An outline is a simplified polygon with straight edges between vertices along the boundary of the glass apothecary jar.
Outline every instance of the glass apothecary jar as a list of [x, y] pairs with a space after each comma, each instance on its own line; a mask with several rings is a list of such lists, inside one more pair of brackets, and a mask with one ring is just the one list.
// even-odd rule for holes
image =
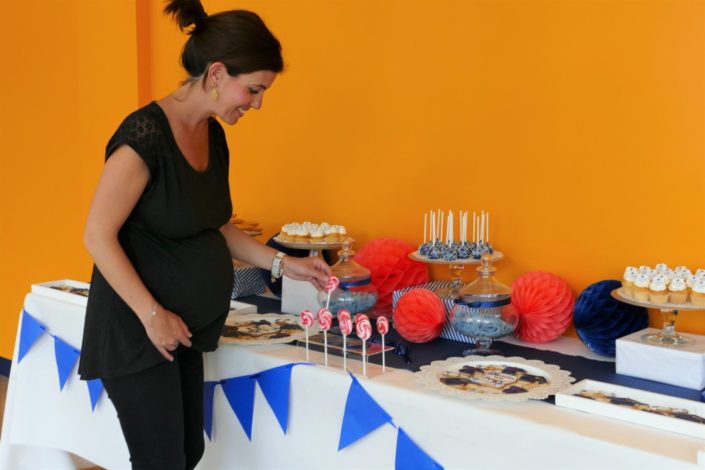
[[451, 312], [450, 321], [453, 327], [460, 333], [470, 338], [474, 344], [476, 349], [464, 350], [463, 355], [478, 354], [494, 354], [490, 347], [494, 340], [512, 333], [520, 320], [511, 305], [511, 288], [497, 281], [494, 277], [495, 269], [492, 265], [492, 257], [488, 254], [484, 254], [481, 259], [481, 264], [477, 269], [479, 276], [475, 281], [462, 288]]
[[[366, 268], [356, 262], [352, 259], [355, 253], [351, 248], [354, 242], [353, 238], [345, 238], [342, 243], [342, 249], [338, 251], [339, 261], [331, 269], [333, 273], [339, 280], [339, 286], [330, 293], [329, 309], [333, 315], [337, 315], [338, 311], [344, 308], [353, 314], [370, 312], [376, 304], [378, 296], [376, 287], [371, 282], [371, 272]], [[328, 300], [328, 293], [322, 290], [318, 295], [318, 301], [321, 307], [326, 307]]]

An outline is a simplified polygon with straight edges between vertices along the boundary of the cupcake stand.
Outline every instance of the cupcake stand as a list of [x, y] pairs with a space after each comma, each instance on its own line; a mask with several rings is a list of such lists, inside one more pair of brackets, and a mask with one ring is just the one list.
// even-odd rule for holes
[[[434, 292], [442, 297], [457, 298], [460, 290], [463, 286], [462, 274], [466, 265], [480, 265], [481, 259], [458, 259], [451, 261], [440, 259], [429, 259], [428, 257], [420, 255], [418, 250], [409, 254], [409, 258], [416, 261], [432, 264], [447, 265], [449, 269], [452, 281], [450, 286], [437, 289]], [[503, 253], [495, 250], [492, 255], [492, 262], [500, 261], [503, 257]]]
[[625, 294], [621, 287], [612, 291], [611, 295], [616, 299], [622, 302], [633, 305], [661, 311], [663, 318], [663, 326], [662, 330], [656, 333], [649, 333], [645, 334], [641, 337], [642, 341], [663, 346], [680, 347], [692, 344], [693, 340], [689, 338], [679, 335], [676, 331], [675, 324], [679, 311], [690, 311], [703, 310], [703, 307], [696, 306], [689, 302], [679, 304], [671, 303], [658, 304], [639, 300]]
[[294, 249], [305, 250], [309, 250], [309, 256], [321, 256], [321, 250], [336, 250], [341, 248], [342, 244], [340, 243], [300, 243], [280, 240], [278, 236], [273, 239], [279, 244], [287, 248]]

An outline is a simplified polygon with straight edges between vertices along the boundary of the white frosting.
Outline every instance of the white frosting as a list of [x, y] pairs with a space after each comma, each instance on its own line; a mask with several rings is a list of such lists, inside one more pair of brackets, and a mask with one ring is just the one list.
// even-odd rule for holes
[[695, 283], [697, 279], [696, 276], [691, 274], [685, 278], [685, 280], [687, 287], [692, 288]]
[[310, 233], [311, 237], [314, 238], [321, 238], [325, 235], [324, 234], [323, 230], [319, 227], [318, 228], [312, 229]]
[[696, 270], [695, 275], [696, 277], [701, 278], [705, 277], [705, 269], [700, 268]]
[[692, 288], [692, 291], [700, 294], [705, 294], [705, 278], [699, 278], [694, 284]]
[[301, 237], [305, 237], [309, 235], [309, 229], [302, 225], [300, 226], [298, 226], [295, 231], [295, 235]]
[[638, 274], [644, 274], [650, 277], [652, 276], [653, 271], [650, 267], [641, 265], [638, 270]]
[[684, 279], [679, 277], [674, 277], [671, 281], [669, 285], [669, 290], [672, 291], [676, 292], [683, 291], [687, 288], [686, 283]]
[[631, 282], [634, 282], [638, 273], [637, 269], [634, 267], [629, 266], [625, 269], [624, 276], [623, 275], [624, 280]]
[[346, 227], [342, 225], [339, 225], [338, 228], [340, 234], [342, 235], [346, 235], [347, 233]]
[[654, 270], [659, 273], [663, 273], [670, 269], [669, 268], [667, 264], [663, 263], [658, 263], [660, 264], [657, 264]]
[[638, 274], [634, 282], [635, 286], [644, 288], [648, 288], [650, 284], [650, 278], [648, 274], [644, 273], [639, 273], [641, 274]]
[[655, 275], [651, 281], [650, 286], [650, 290], [659, 292], [661, 291], [665, 291], [667, 287], [668, 283], [666, 276], [660, 275]]
[[679, 277], [686, 278], [687, 276], [692, 274], [690, 270], [685, 266], [677, 266], [674, 271], [674, 275], [676, 275]]

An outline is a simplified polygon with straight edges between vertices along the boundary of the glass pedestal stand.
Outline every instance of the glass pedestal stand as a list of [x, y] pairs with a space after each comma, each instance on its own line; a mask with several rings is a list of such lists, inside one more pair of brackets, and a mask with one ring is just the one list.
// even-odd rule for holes
[[663, 326], [662, 330], [656, 333], [648, 333], [641, 336], [642, 341], [667, 347], [682, 347], [693, 343], [692, 339], [681, 335], [676, 332], [675, 323], [679, 311], [688, 311], [705, 310], [703, 307], [695, 306], [689, 302], [678, 304], [671, 303], [661, 304], [657, 304], [647, 301], [638, 300], [631, 296], [627, 295], [623, 288], [619, 288], [612, 291], [611, 295], [619, 301], [633, 305], [661, 311], [663, 319]]
[[[458, 298], [458, 294], [460, 290], [464, 285], [462, 278], [462, 274], [466, 265], [480, 265], [480, 259], [458, 259], [451, 261], [440, 259], [430, 259], [425, 256], [420, 255], [417, 250], [409, 254], [409, 258], [413, 260], [430, 264], [436, 264], [447, 265], [450, 271], [451, 283], [450, 287], [442, 287], [433, 291], [441, 297], [452, 298]], [[495, 250], [492, 255], [492, 262], [495, 262], [503, 258], [503, 253]]]

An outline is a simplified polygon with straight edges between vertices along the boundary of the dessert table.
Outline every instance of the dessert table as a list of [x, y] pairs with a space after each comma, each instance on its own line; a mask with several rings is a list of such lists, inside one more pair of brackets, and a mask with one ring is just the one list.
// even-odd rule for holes
[[[544, 401], [512, 402], [469, 401], [441, 395], [420, 387], [409, 370], [389, 370], [383, 375], [372, 365], [369, 379], [355, 373], [362, 386], [422, 450], [446, 468], [511, 469], [692, 469], [705, 468], [705, 440], [698, 439], [555, 406]], [[256, 386], [251, 442], [248, 438], [229, 405], [221, 387], [215, 387], [212, 441], [206, 440], [206, 452], [198, 469], [258, 468], [394, 468], [397, 430], [386, 424], [339, 452], [338, 441], [351, 377], [335, 367], [299, 366], [292, 368], [287, 434], [282, 431], [260, 388]], [[63, 390], [59, 388], [52, 336], [43, 334], [18, 364], [19, 333], [18, 329], [0, 442], [0, 469], [44, 468], [76, 468], [67, 451], [107, 468], [129, 468], [128, 454], [112, 404], [104, 393], [92, 411], [87, 386], [78, 378], [74, 368]], [[304, 349], [289, 345], [245, 346], [227, 344], [204, 356], [206, 381], [215, 381], [254, 373], [305, 359]], [[85, 307], [31, 293], [26, 296], [24, 310], [47, 327], [47, 331], [80, 350]], [[321, 354], [311, 350], [311, 361], [323, 363]]]

